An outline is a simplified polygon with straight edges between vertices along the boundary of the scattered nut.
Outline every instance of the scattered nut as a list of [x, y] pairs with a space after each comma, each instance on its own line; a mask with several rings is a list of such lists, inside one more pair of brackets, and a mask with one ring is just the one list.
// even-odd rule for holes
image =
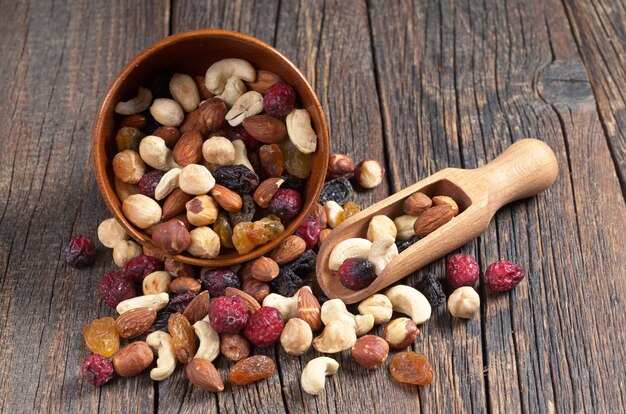
[[122, 182], [132, 184], [137, 184], [145, 172], [145, 165], [139, 153], [132, 150], [125, 150], [118, 153], [114, 156], [112, 163], [114, 175]]
[[166, 292], [169, 292], [170, 288], [170, 283], [172, 279], [171, 275], [167, 272], [163, 271], [157, 271], [147, 275], [143, 280], [142, 285], [142, 290], [144, 295], [149, 294], [154, 294]]
[[263, 97], [260, 93], [253, 91], [249, 91], [240, 96], [226, 115], [226, 119], [231, 126], [235, 126], [239, 125], [248, 117], [256, 115], [263, 111]]
[[121, 315], [130, 310], [137, 308], [146, 307], [152, 309], [157, 312], [164, 308], [169, 302], [169, 295], [166, 293], [161, 293], [157, 294], [151, 294], [147, 295], [139, 296], [125, 300], [119, 303], [116, 307], [116, 311]]
[[224, 101], [227, 105], [232, 107], [241, 96], [246, 93], [246, 89], [244, 84], [242, 80], [234, 77], [227, 79], [224, 89], [223, 93], [217, 96], [220, 99]]
[[153, 324], [156, 318], [156, 312], [152, 309], [144, 307], [130, 310], [121, 315], [116, 319], [115, 324], [116, 331], [117, 331], [121, 338], [128, 339], [137, 337], [147, 331]]
[[191, 236], [185, 225], [181, 220], [175, 218], [155, 226], [152, 233], [152, 243], [160, 249], [169, 254], [177, 254], [187, 250], [191, 241]]
[[219, 207], [216, 201], [212, 197], [205, 195], [201, 195], [195, 197], [186, 203], [186, 216], [190, 223], [195, 226], [205, 226], [214, 223], [217, 218], [219, 211]]
[[157, 366], [150, 371], [150, 378], [155, 381], [162, 381], [169, 377], [174, 371], [176, 367], [176, 357], [174, 351], [172, 339], [168, 333], [158, 330], [149, 334], [146, 339], [146, 343], [157, 353]]
[[105, 247], [112, 248], [114, 247], [116, 243], [122, 240], [127, 240], [129, 237], [123, 228], [117, 221], [115, 218], [110, 218], [103, 221], [98, 227], [97, 234], [100, 241]]
[[397, 230], [397, 239], [402, 241], [406, 241], [415, 235], [414, 228], [414, 224], [417, 218], [418, 217], [407, 215], [403, 215], [397, 217], [393, 220]]
[[170, 92], [175, 101], [180, 105], [185, 112], [190, 112], [194, 110], [199, 106], [200, 100], [198, 89], [194, 80], [191, 76], [184, 74], [177, 73], [172, 76], [169, 85]]
[[203, 390], [213, 392], [220, 392], [224, 390], [224, 385], [218, 371], [215, 367], [209, 360], [200, 358], [193, 358], [186, 366], [185, 371], [188, 378], [194, 385]]
[[152, 364], [154, 356], [152, 351], [146, 343], [142, 341], [138, 341], [130, 344], [118, 351], [113, 358], [113, 365], [117, 374], [123, 377], [131, 377], [139, 374]]
[[432, 198], [432, 204], [435, 206], [443, 205], [446, 204], [451, 206], [452, 208], [453, 215], [455, 216], [458, 214], [459, 210], [458, 204], [455, 201], [455, 200], [450, 197], [446, 196], [437, 196]]
[[163, 175], [160, 180], [155, 189], [155, 200], [161, 200], [167, 196], [173, 191], [178, 188], [179, 184], [179, 177], [182, 170], [181, 168], [172, 168]]
[[383, 338], [373, 335], [365, 335], [357, 340], [352, 349], [351, 353], [356, 362], [367, 369], [375, 369], [383, 365], [387, 358], [389, 351], [389, 346]]
[[208, 68], [205, 77], [205, 84], [207, 89], [214, 94], [219, 94], [223, 92], [227, 79], [234, 77], [249, 82], [255, 81], [256, 77], [256, 72], [253, 66], [245, 60], [232, 58], [230, 59], [223, 59], [215, 63]]
[[215, 184], [210, 192], [211, 195], [220, 207], [228, 212], [236, 212], [242, 209], [243, 201], [241, 196], [228, 188], [218, 184]]
[[300, 237], [295, 235], [291, 235], [275, 248], [270, 257], [279, 265], [283, 265], [287, 264], [291, 262], [304, 253], [306, 249], [306, 242]]
[[394, 258], [398, 256], [398, 249], [395, 243], [395, 238], [388, 234], [381, 234], [373, 242], [369, 251], [367, 259], [373, 264], [376, 275], [382, 273], [385, 268]]
[[301, 386], [304, 391], [312, 395], [318, 395], [325, 389], [325, 377], [336, 373], [339, 368], [338, 362], [328, 357], [319, 357], [310, 361], [302, 372], [301, 377]]
[[417, 217], [413, 228], [416, 235], [422, 237], [426, 236], [451, 220], [454, 216], [453, 210], [451, 206], [446, 204], [432, 207], [425, 211]]
[[354, 329], [338, 320], [333, 320], [325, 327], [321, 335], [317, 337], [313, 340], [313, 348], [319, 352], [326, 353], [337, 353], [351, 348], [355, 344], [357, 337]]
[[361, 315], [365, 315], [368, 314], [373, 315], [375, 324], [380, 324], [391, 320], [393, 309], [391, 302], [384, 294], [375, 294], [361, 302], [358, 306], [358, 310]]
[[142, 139], [139, 146], [139, 152], [144, 162], [157, 170], [168, 171], [178, 166], [174, 160], [172, 150], [169, 149], [163, 139], [154, 135], [149, 135]]
[[202, 154], [206, 162], [210, 163], [212, 165], [221, 166], [232, 165], [235, 160], [235, 148], [232, 142], [225, 137], [217, 136], [213, 136], [204, 142], [202, 146]]
[[184, 112], [180, 105], [174, 100], [166, 98], [156, 98], [150, 107], [150, 112], [154, 119], [161, 124], [167, 126], [179, 126], [182, 122], [184, 118]]
[[429, 319], [431, 315], [431, 305], [423, 294], [414, 288], [404, 285], [397, 285], [387, 290], [385, 294], [390, 300], [393, 306], [394, 311], [408, 315], [418, 326]]
[[145, 229], [159, 222], [161, 218], [162, 212], [160, 205], [154, 200], [142, 194], [135, 194], [126, 198], [122, 204], [122, 210], [126, 218], [132, 223], [141, 229]]
[[121, 268], [131, 259], [142, 254], [143, 252], [139, 244], [131, 240], [119, 240], [115, 245], [113, 249], [113, 260], [117, 267]]
[[220, 339], [219, 334], [212, 328], [208, 316], [194, 323], [193, 328], [199, 340], [199, 346], [194, 358], [198, 358], [212, 361], [219, 356], [220, 350]]
[[317, 145], [317, 136], [311, 125], [311, 117], [309, 113], [306, 109], [294, 109], [286, 116], [286, 126], [288, 135], [291, 141], [299, 151], [305, 154], [309, 154], [315, 152]]
[[347, 310], [345, 303], [339, 299], [332, 299], [325, 302], [321, 307], [321, 321], [327, 326], [334, 321], [339, 321], [355, 330], [357, 326], [355, 316]]
[[355, 179], [358, 184], [363, 188], [370, 189], [375, 187], [381, 184], [382, 180], [385, 170], [378, 161], [369, 159], [363, 161], [356, 167], [355, 172]]
[[392, 219], [385, 215], [375, 215], [370, 221], [368, 226], [367, 235], [367, 239], [373, 242], [378, 237], [384, 234], [392, 237], [395, 239], [397, 235], [397, 229], [395, 224]]
[[241, 334], [233, 334], [223, 333], [219, 336], [221, 337], [220, 348], [221, 354], [231, 361], [238, 361], [249, 356], [251, 351], [249, 342]]
[[192, 164], [198, 164], [202, 158], [202, 154], [203, 142], [201, 134], [197, 131], [189, 131], [182, 134], [175, 146], [172, 152], [173, 158], [177, 165], [183, 167]]
[[328, 168], [328, 176], [331, 178], [345, 177], [349, 177], [353, 174], [355, 169], [355, 165], [352, 159], [344, 154], [336, 153], [330, 155], [329, 159]]
[[252, 171], [255, 171], [249, 160], [247, 154], [247, 150], [244, 142], [240, 139], [232, 141], [232, 144], [235, 150], [235, 161], [231, 164], [238, 165], [243, 165]]
[[370, 314], [363, 315], [355, 315], [356, 327], [355, 332], [358, 338], [359, 337], [371, 331], [374, 325], [374, 316]]
[[215, 180], [207, 168], [201, 165], [191, 164], [183, 168], [179, 176], [179, 187], [186, 193], [192, 195], [200, 195], [208, 193], [212, 189], [215, 184]]
[[297, 318], [291, 318], [285, 325], [280, 337], [280, 343], [287, 354], [297, 356], [304, 354], [311, 346], [313, 338], [313, 334], [311, 328], [308, 323], [301, 319]]
[[278, 310], [282, 315], [284, 320], [287, 321], [298, 316], [297, 306], [298, 296], [298, 292], [291, 297], [285, 297], [280, 295], [276, 293], [271, 293], [264, 298], [263, 301], [262, 306], [267, 306], [272, 307]]
[[253, 197], [254, 201], [261, 207], [266, 208], [268, 207], [271, 200], [280, 187], [284, 181], [282, 178], [272, 177], [261, 182], [255, 191]]
[[393, 320], [383, 329], [382, 337], [389, 345], [393, 349], [403, 349], [408, 347], [415, 342], [420, 332], [414, 321], [408, 318], [401, 317]]
[[329, 261], [328, 265], [330, 270], [337, 271], [346, 259], [351, 258], [358, 258], [367, 259], [372, 246], [372, 242], [366, 239], [358, 238], [351, 238], [339, 242], [333, 249], [329, 257]]
[[405, 214], [414, 216], [418, 216], [432, 206], [432, 200], [425, 194], [421, 192], [415, 192], [410, 196], [405, 199], [403, 203], [403, 210]]
[[261, 256], [251, 262], [249, 268], [250, 276], [260, 281], [264, 282], [268, 282], [272, 280], [278, 276], [280, 270], [278, 264], [272, 259], [267, 257]]
[[191, 254], [195, 256], [208, 259], [218, 257], [220, 250], [220, 238], [211, 228], [203, 226], [204, 227], [197, 227], [189, 232], [190, 238], [190, 242], [187, 251]]
[[137, 96], [127, 101], [117, 103], [115, 107], [115, 112], [121, 115], [131, 115], [140, 113], [146, 110], [150, 105], [152, 101], [152, 94], [150, 90], [139, 86]]
[[448, 299], [448, 308], [452, 316], [459, 318], [470, 318], [478, 312], [480, 308], [480, 298], [477, 292], [471, 286], [465, 286], [457, 288]]
[[324, 203], [324, 209], [326, 214], [328, 227], [333, 229], [339, 225], [343, 219], [343, 208], [336, 202], [331, 200]]
[[298, 293], [297, 308], [297, 312], [298, 318], [306, 322], [311, 327], [312, 331], [317, 331], [322, 327], [321, 312], [321, 307], [318, 300], [313, 294], [310, 287], [306, 286], [299, 289]]

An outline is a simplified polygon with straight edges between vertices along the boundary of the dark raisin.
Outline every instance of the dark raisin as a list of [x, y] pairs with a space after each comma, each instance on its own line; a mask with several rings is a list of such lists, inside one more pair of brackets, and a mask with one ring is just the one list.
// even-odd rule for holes
[[304, 188], [306, 181], [304, 180], [288, 174], [286, 174], [279, 177], [285, 181], [281, 184], [281, 188], [292, 189], [300, 191]]
[[396, 243], [398, 250], [399, 253], [405, 250], [419, 240], [420, 240], [420, 236], [414, 235], [412, 237], [407, 240], [404, 241], [396, 240], [395, 244]]
[[283, 267], [280, 271], [279, 276], [269, 282], [270, 287], [272, 291], [277, 293], [283, 296], [291, 296], [295, 294], [299, 288], [304, 285], [304, 279], [294, 272], [294, 270], [289, 267]]
[[326, 182], [323, 187], [318, 200], [321, 205], [328, 201], [334, 201], [341, 205], [343, 205], [353, 197], [353, 188], [349, 181], [344, 177], [334, 179]]
[[213, 297], [221, 296], [225, 295], [225, 289], [228, 287], [240, 288], [240, 283], [236, 274], [228, 268], [217, 268], [215, 269], [203, 268], [201, 272], [201, 278], [202, 288], [209, 291], [210, 296]]
[[166, 310], [157, 313], [155, 321], [151, 327], [142, 335], [136, 339], [144, 341], [150, 333], [160, 330], [166, 332], [168, 331], [168, 322], [169, 318], [172, 313]]
[[418, 283], [416, 287], [427, 299], [430, 303], [432, 307], [436, 307], [446, 302], [446, 296], [443, 290], [442, 286], [433, 273], [426, 273], [422, 280]]
[[256, 150], [260, 142], [251, 136], [241, 125], [240, 125], [233, 128], [228, 135], [228, 136], [231, 141], [238, 140], [238, 139], [243, 141], [249, 154]]
[[67, 262], [70, 266], [78, 268], [84, 267], [90, 265], [94, 262], [96, 255], [96, 251], [95, 246], [92, 240], [86, 236], [80, 236], [72, 238], [63, 251]]
[[196, 294], [192, 292], [187, 292], [182, 294], [176, 295], [171, 297], [169, 304], [167, 306], [166, 311], [173, 313], [182, 313], [187, 306], [196, 296]]
[[145, 277], [149, 274], [163, 269], [163, 262], [153, 256], [141, 255], [131, 259], [124, 265], [123, 270], [126, 274], [138, 282], [142, 282]]
[[213, 174], [216, 182], [217, 183], [226, 187], [240, 194], [250, 194], [259, 186], [259, 179], [258, 175], [243, 165], [233, 165], [218, 167]]
[[305, 278], [307, 275], [315, 270], [317, 255], [312, 249], [307, 250], [294, 261], [285, 266], [290, 268], [297, 274], [303, 278]]
[[154, 170], [144, 174], [141, 178], [138, 184], [138, 188], [140, 193], [155, 200], [155, 190], [165, 172], [158, 170]]
[[242, 208], [238, 211], [229, 213], [230, 220], [233, 228], [238, 224], [242, 222], [249, 222], [253, 221], [254, 215], [256, 211], [255, 204], [253, 197], [245, 193], [242, 197]]

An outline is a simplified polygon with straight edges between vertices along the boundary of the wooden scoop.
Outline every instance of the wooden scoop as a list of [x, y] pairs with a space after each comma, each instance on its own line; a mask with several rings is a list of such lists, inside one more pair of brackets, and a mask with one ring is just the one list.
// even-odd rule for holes
[[[523, 139], [513, 144], [494, 160], [481, 168], [471, 170], [448, 168], [428, 177], [373, 205], [350, 218], [332, 231], [321, 246], [317, 258], [317, 277], [319, 285], [329, 298], [341, 298], [347, 305], [362, 300], [430, 263], [457, 249], [484, 232], [497, 210], [507, 203], [537, 194], [546, 189], [555, 181], [558, 171], [557, 161], [554, 153], [548, 145], [536, 139]], [[333, 249], [340, 241], [356, 237], [365, 238], [370, 220], [373, 216], [384, 215], [394, 218], [403, 214], [403, 200], [418, 190], [431, 197], [443, 195], [452, 197], [459, 204], [459, 214], [447, 223], [409, 247], [392, 260], [369, 287], [356, 291], [348, 289], [341, 284], [336, 273], [328, 269], [328, 260]]]

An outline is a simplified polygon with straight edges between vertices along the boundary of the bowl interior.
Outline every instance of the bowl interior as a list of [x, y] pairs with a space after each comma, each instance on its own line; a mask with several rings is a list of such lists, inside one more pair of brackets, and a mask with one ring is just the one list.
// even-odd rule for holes
[[113, 112], [115, 105], [134, 96], [139, 86], [149, 86], [156, 76], [184, 73], [194, 76], [203, 75], [212, 63], [225, 58], [241, 58], [250, 62], [257, 70], [264, 69], [278, 74], [297, 91], [299, 102], [311, 114], [312, 124], [318, 136], [318, 146], [313, 158], [313, 166], [303, 193], [302, 211], [286, 228], [280, 236], [268, 244], [259, 247], [244, 255], [240, 255], [234, 250], [226, 251], [214, 259], [203, 259], [184, 254], [172, 256], [178, 260], [198, 266], [226, 266], [250, 260], [266, 253], [295, 231], [317, 199], [324, 182], [329, 149], [328, 133], [321, 106], [314, 92], [300, 71], [286, 58], [270, 46], [256, 39], [239, 33], [217, 30], [205, 30], [179, 34], [167, 38], [141, 52], [118, 75], [101, 103], [94, 128], [93, 138], [95, 171], [99, 187], [107, 205], [116, 218], [133, 238], [144, 245], [157, 250], [152, 244], [150, 236], [130, 223], [122, 214], [120, 200], [114, 188], [114, 178], [111, 162], [117, 151], [115, 139], [121, 118]]

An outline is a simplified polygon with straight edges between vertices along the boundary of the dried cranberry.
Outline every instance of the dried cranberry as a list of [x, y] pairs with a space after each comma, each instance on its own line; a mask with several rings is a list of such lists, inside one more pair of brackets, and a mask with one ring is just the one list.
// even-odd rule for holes
[[454, 289], [463, 286], [475, 286], [479, 278], [480, 268], [474, 256], [467, 254], [458, 253], [453, 255], [448, 258], [446, 269], [446, 277], [450, 286]]
[[294, 90], [290, 85], [283, 83], [279, 83], [270, 87], [265, 93], [263, 102], [265, 111], [268, 114], [277, 117], [283, 117], [289, 114], [293, 109], [295, 105], [296, 95]]
[[154, 170], [144, 174], [140, 180], [138, 184], [138, 188], [140, 193], [146, 196], [155, 199], [155, 190], [164, 173], [159, 170]]
[[248, 323], [245, 327], [244, 332], [245, 337], [254, 345], [260, 347], [268, 347], [278, 340], [284, 327], [284, 320], [280, 312], [276, 309], [272, 307], [266, 307], [264, 306], [250, 316]]
[[321, 224], [314, 216], [310, 216], [303, 220], [298, 228], [295, 233], [297, 235], [304, 239], [306, 243], [307, 249], [311, 249], [316, 246], [321, 228]]
[[240, 283], [236, 274], [228, 268], [208, 269], [206, 268], [201, 270], [201, 278], [202, 288], [209, 291], [210, 297], [225, 296], [225, 289], [228, 287], [240, 288]]
[[113, 378], [114, 374], [114, 370], [112, 362], [107, 358], [97, 354], [92, 354], [82, 364], [81, 372], [84, 379], [95, 386], [102, 386]]
[[288, 222], [294, 219], [300, 211], [302, 206], [301, 197], [299, 192], [291, 189], [284, 189], [280, 188], [274, 195], [269, 204], [269, 209], [271, 213], [279, 217], [284, 222]]
[[223, 166], [216, 169], [213, 175], [217, 184], [222, 185], [238, 193], [245, 194], [250, 194], [259, 186], [259, 179], [258, 175], [243, 165], [240, 164], [236, 165]]
[[242, 140], [244, 143], [248, 152], [254, 152], [260, 143], [261, 142], [254, 138], [240, 125], [232, 129], [229, 135], [229, 139], [232, 141], [237, 140]]
[[78, 268], [84, 267], [90, 265], [94, 262], [96, 255], [96, 251], [95, 246], [92, 240], [86, 236], [83, 235], [72, 238], [65, 248], [64, 252], [67, 263], [71, 266]]
[[485, 272], [484, 281], [493, 292], [505, 292], [514, 288], [525, 276], [523, 269], [518, 265], [512, 262], [505, 260], [501, 260], [493, 263], [488, 266]]
[[375, 280], [376, 276], [373, 265], [371, 262], [365, 259], [357, 258], [349, 258], [343, 262], [338, 271], [339, 279], [343, 286], [349, 289], [356, 290], [362, 289], [370, 285]]
[[248, 308], [245, 300], [238, 296], [221, 296], [212, 300], [208, 312], [210, 322], [213, 329], [219, 333], [236, 333], [245, 327], [248, 320]]
[[154, 257], [145, 255], [139, 255], [129, 260], [124, 266], [122, 270], [128, 275], [138, 282], [142, 282], [145, 277], [149, 274], [163, 269], [163, 262]]
[[132, 278], [122, 271], [111, 271], [104, 276], [99, 285], [99, 291], [105, 303], [112, 308], [116, 307], [121, 301], [132, 298], [136, 295], [135, 287]]
[[197, 295], [193, 292], [188, 292], [181, 294], [171, 297], [171, 298], [166, 308], [166, 311], [172, 313], [182, 313], [188, 305]]

